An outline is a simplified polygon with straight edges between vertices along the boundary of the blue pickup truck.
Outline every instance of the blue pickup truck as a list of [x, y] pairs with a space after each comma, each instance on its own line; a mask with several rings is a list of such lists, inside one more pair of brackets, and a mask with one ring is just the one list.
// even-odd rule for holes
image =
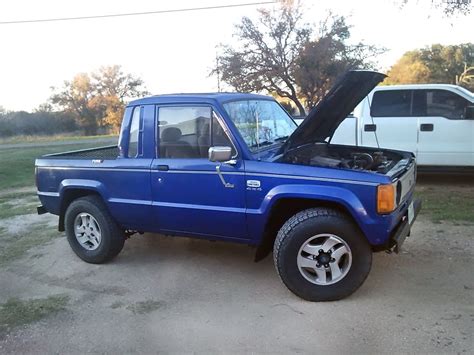
[[416, 175], [416, 163], [413, 154], [408, 152], [331, 144], [331, 137], [340, 123], [354, 108], [385, 76], [379, 73], [366, 71], [349, 71], [341, 78], [299, 126], [273, 98], [255, 94], [233, 93], [181, 94], [153, 96], [133, 101], [126, 107], [118, 145], [49, 155], [36, 160], [36, 182], [41, 205], [37, 212], [59, 215], [59, 231], [65, 231], [72, 250], [83, 260], [90, 263], [103, 263], [118, 255], [130, 234], [148, 232], [242, 243], [256, 247], [256, 261], [272, 252], [276, 269], [283, 283], [295, 294], [309, 301], [326, 301], [344, 298], [359, 288], [370, 272], [373, 251], [398, 250], [407, 236], [421, 206], [413, 197]]

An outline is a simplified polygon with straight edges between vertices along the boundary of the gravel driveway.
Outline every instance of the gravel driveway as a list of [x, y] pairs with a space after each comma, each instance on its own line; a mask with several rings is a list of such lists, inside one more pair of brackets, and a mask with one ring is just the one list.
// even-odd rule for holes
[[315, 353], [323, 351], [334, 353], [434, 353], [472, 353], [474, 326], [474, 224], [433, 223], [421, 216], [400, 255], [376, 254], [371, 272], [365, 284], [350, 298], [338, 302], [314, 303], [303, 301], [292, 294], [279, 282], [270, 257], [259, 263], [252, 262], [254, 249], [245, 246], [148, 234], [131, 238], [118, 258], [106, 265], [90, 265], [79, 260], [71, 251], [64, 236], [54, 232], [57, 217], [28, 215], [16, 220], [12, 219], [0, 221], [0, 229], [17, 235], [53, 233], [50, 239], [0, 268], [0, 304], [14, 297], [22, 300], [35, 299], [62, 300], [57, 309], [47, 303], [53, 312], [37, 321], [28, 322], [0, 332], [0, 353], [43, 353], [204, 352], [228, 352]]

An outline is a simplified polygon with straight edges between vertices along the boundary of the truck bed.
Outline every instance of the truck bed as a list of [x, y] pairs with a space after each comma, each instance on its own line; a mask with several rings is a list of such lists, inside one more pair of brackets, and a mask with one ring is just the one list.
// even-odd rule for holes
[[91, 148], [64, 152], [45, 155], [41, 158], [56, 159], [61, 159], [84, 160], [96, 159], [105, 160], [112, 160], [116, 159], [119, 155], [119, 148], [115, 145], [107, 146]]

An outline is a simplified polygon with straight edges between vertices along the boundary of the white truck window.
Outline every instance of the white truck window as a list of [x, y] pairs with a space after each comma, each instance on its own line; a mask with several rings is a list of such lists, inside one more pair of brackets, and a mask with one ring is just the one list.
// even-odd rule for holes
[[444, 90], [435, 89], [431, 90], [414, 90], [413, 114], [417, 116], [433, 117], [435, 116], [444, 117], [450, 119], [464, 119], [466, 114], [466, 108], [468, 105], [468, 101], [464, 98], [450, 91]]
[[372, 101], [371, 110], [371, 117], [403, 117], [410, 116], [411, 96], [411, 90], [388, 90], [386, 91], [378, 91], [374, 93]]

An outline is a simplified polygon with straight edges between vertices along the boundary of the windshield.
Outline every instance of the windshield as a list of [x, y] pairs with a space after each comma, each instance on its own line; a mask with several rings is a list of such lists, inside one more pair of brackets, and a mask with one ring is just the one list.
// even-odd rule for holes
[[224, 104], [225, 109], [242, 136], [244, 140], [252, 152], [256, 151], [261, 147], [284, 142], [293, 132], [297, 126], [282, 107], [273, 101], [267, 100], [243, 100], [241, 101], [235, 101]]

